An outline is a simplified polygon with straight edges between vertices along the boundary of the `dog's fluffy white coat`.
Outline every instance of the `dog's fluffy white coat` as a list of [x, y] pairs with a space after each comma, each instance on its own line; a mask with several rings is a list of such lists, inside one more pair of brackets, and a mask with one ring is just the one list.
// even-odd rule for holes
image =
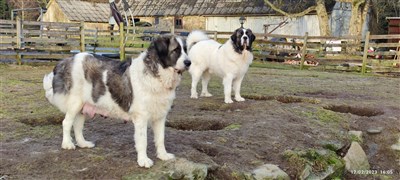
[[[92, 84], [85, 79], [82, 63], [86, 56], [91, 56], [90, 54], [82, 53], [75, 55], [71, 72], [72, 78], [72, 88], [68, 94], [58, 93], [53, 93], [53, 89], [52, 85], [54, 76], [53, 72], [47, 75], [43, 78], [43, 86], [46, 92], [46, 98], [54, 105], [66, 114], [63, 124], [63, 132], [62, 149], [76, 149], [70, 134], [72, 126], [74, 129], [75, 137], [78, 147], [89, 148], [94, 147], [94, 143], [85, 140], [82, 131], [85, 119], [81, 111], [86, 102], [98, 108], [106, 110], [110, 113], [110, 117], [127, 118], [133, 121], [135, 128], [135, 146], [137, 151], [138, 157], [137, 161], [139, 166], [148, 168], [153, 165], [153, 161], [148, 157], [146, 152], [147, 144], [147, 131], [148, 123], [151, 123], [154, 133], [154, 140], [157, 151], [157, 157], [162, 160], [174, 159], [174, 155], [167, 152], [164, 145], [164, 135], [166, 116], [169, 111], [175, 97], [175, 90], [180, 81], [181, 77], [176, 71], [177, 69], [182, 70], [185, 68], [184, 62], [187, 58], [187, 54], [183, 53], [177, 62], [175, 67], [163, 68], [159, 65], [159, 77], [155, 77], [148, 73], [144, 73], [145, 65], [143, 61], [147, 52], [143, 52], [138, 58], [134, 59], [126, 71], [129, 71], [130, 79], [134, 95], [133, 102], [127, 113], [112, 99], [110, 92], [106, 88], [106, 93], [99, 98], [97, 102], [92, 101]], [[102, 80], [106, 85], [107, 77], [106, 70], [102, 75]], [[181, 46], [182, 41], [179, 39]]]
[[[235, 101], [244, 101], [245, 99], [241, 97], [240, 92], [241, 84], [250, 64], [252, 63], [253, 57], [252, 51], [243, 50], [241, 54], [236, 52], [235, 51], [230, 38], [225, 44], [221, 44], [211, 39], [202, 31], [192, 31], [187, 38], [188, 54], [192, 64], [189, 70], [192, 77], [191, 94], [191, 98], [198, 99], [197, 86], [200, 79], [202, 79], [202, 87], [201, 96], [206, 97], [213, 96], [208, 91], [207, 86], [212, 74], [216, 74], [223, 79], [225, 103], [232, 103], [231, 92], [233, 87], [235, 94]], [[242, 45], [244, 40], [249, 46], [249, 36], [247, 39], [240, 38]]]

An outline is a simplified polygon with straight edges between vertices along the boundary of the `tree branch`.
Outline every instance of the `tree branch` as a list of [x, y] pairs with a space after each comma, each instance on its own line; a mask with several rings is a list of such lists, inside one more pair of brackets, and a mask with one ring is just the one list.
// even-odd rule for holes
[[267, 4], [269, 6], [275, 11], [281, 14], [290, 18], [296, 17], [300, 17], [305, 15], [311, 12], [312, 11], [316, 10], [316, 6], [312, 6], [303, 11], [299, 13], [288, 13], [280, 9], [274, 5], [268, 0], [264, 0], [265, 4]]

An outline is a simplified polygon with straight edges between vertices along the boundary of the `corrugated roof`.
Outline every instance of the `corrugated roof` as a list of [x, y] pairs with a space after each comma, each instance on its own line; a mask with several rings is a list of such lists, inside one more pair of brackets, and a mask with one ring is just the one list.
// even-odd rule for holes
[[[277, 14], [274, 10], [264, 4], [264, 0], [127, 0], [130, 6], [134, 16], [170, 16], [193, 15], [234, 15], [271, 14]], [[271, 2], [282, 3], [279, 7], [283, 10], [292, 13], [300, 12], [315, 4], [313, 1], [297, 0], [283, 0], [277, 1], [271, 0]], [[121, 6], [122, 3], [117, 3]]]
[[110, 11], [110, 5], [107, 3], [96, 3], [84, 1], [74, 0], [55, 0], [61, 9], [70, 21], [75, 21], [96, 22], [107, 22], [109, 21]]

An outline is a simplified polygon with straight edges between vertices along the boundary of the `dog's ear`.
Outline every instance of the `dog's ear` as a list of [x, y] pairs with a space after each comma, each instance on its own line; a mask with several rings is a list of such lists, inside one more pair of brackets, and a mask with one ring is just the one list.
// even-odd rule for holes
[[159, 63], [163, 68], [165, 65], [163, 61], [167, 58], [168, 54], [169, 39], [162, 36], [157, 38], [150, 44], [150, 45], [148, 49], [146, 59], [145, 57], [144, 62], [147, 68], [147, 71], [151, 72], [154, 76], [158, 76], [158, 67]]
[[251, 42], [255, 41], [256, 37], [252, 32], [250, 36], [250, 40]]
[[256, 37], [250, 29], [247, 29], [248, 35], [250, 39], [250, 42], [253, 42], [256, 38]]
[[237, 31], [239, 30], [235, 30], [235, 32], [231, 35], [231, 39], [235, 44], [237, 41]]
[[170, 39], [163, 36], [158, 38], [152, 43], [154, 43], [154, 47], [156, 51], [156, 55], [157, 53], [159, 63], [165, 68], [166, 64], [165, 63], [166, 58], [167, 60], [169, 50], [170, 40]]

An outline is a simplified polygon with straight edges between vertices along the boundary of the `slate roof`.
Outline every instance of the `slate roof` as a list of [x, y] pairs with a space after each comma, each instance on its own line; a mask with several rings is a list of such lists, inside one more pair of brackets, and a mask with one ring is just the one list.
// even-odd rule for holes
[[110, 13], [110, 5], [107, 3], [97, 3], [75, 0], [53, 0], [56, 1], [59, 6], [64, 13], [70, 21], [74, 21], [95, 22], [107, 22], [108, 24]]
[[[264, 0], [126, 0], [131, 8], [134, 16], [170, 16], [193, 15], [217, 15], [255, 15], [276, 14], [276, 12], [266, 5], [264, 5]], [[313, 5], [313, 1], [295, 0], [282, 0], [282, 5], [278, 6], [283, 10], [289, 12], [300, 12]], [[121, 3], [118, 3], [121, 8]]]

